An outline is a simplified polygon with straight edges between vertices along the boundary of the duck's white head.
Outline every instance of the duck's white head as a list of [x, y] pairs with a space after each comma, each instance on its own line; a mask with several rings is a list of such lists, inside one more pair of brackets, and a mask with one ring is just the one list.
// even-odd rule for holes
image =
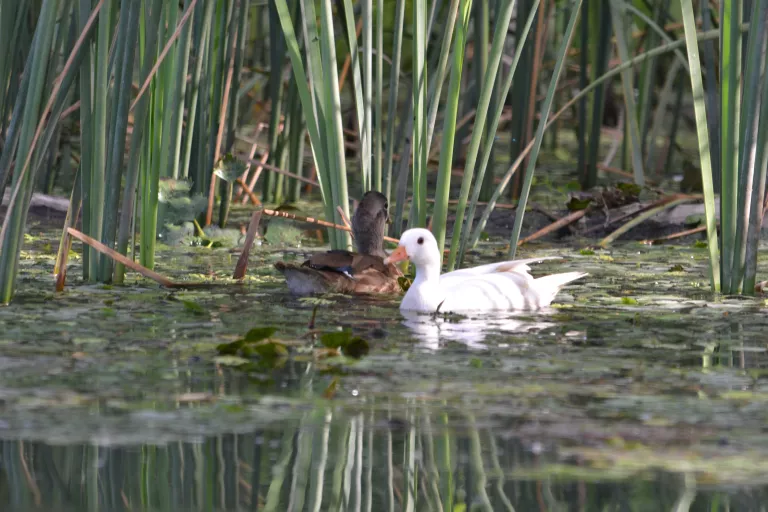
[[437, 265], [439, 268], [440, 262], [440, 254], [436, 239], [429, 230], [421, 228], [413, 228], [404, 232], [400, 238], [398, 247], [390, 256], [385, 259], [385, 263], [392, 263], [409, 260], [417, 267], [427, 267]]

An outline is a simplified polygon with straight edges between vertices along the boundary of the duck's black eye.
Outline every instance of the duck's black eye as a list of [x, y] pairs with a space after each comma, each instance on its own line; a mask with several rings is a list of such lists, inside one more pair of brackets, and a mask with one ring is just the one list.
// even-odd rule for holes
[[421, 238], [418, 238], [417, 242], [419, 245], [423, 245], [424, 240], [423, 237], [419, 237]]

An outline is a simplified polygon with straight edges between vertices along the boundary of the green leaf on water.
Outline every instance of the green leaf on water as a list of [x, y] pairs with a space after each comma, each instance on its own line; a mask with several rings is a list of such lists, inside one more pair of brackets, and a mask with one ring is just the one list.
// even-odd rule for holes
[[266, 358], [287, 356], [288, 352], [286, 348], [282, 343], [270, 341], [265, 341], [277, 332], [277, 328], [273, 327], [262, 327], [249, 330], [244, 337], [229, 343], [220, 344], [216, 347], [217, 351], [220, 355], [239, 355], [245, 357], [259, 357]]
[[243, 339], [240, 339], [230, 343], [226, 343], [217, 345], [216, 349], [219, 354], [224, 355], [233, 355], [237, 354], [240, 349], [244, 346], [245, 342]]
[[685, 227], [694, 227], [706, 223], [705, 215], [701, 214], [693, 214], [695, 215], [690, 215], [685, 218], [684, 223]]
[[289, 354], [288, 350], [284, 344], [274, 341], [265, 341], [257, 343], [245, 345], [241, 350], [241, 354], [245, 357], [260, 357], [266, 359], [271, 359], [283, 357], [287, 357]]
[[246, 342], [251, 343], [260, 341], [271, 337], [277, 332], [277, 328], [273, 327], [262, 327], [260, 328], [253, 328], [247, 332], [243, 339]]
[[370, 348], [368, 342], [362, 338], [356, 337], [351, 340], [347, 346], [342, 348], [343, 354], [353, 358], [358, 359], [368, 354]]
[[625, 305], [638, 305], [638, 301], [636, 299], [629, 297], [622, 297], [621, 299], [621, 303]]
[[625, 182], [621, 182], [616, 185], [617, 189], [626, 194], [630, 196], [638, 196], [642, 189], [640, 186], [634, 183]]
[[580, 252], [581, 255], [588, 256], [595, 255], [595, 251], [591, 249], [581, 249]]
[[186, 300], [182, 300], [185, 310], [193, 313], [197, 315], [201, 315], [206, 312], [204, 308], [197, 303], [192, 301]]
[[577, 180], [572, 180], [568, 182], [561, 188], [565, 191], [568, 192], [573, 192], [580, 191], [582, 190], [581, 183]]
[[249, 362], [247, 359], [241, 357], [228, 355], [220, 356], [214, 358], [214, 363], [224, 366], [240, 366]]
[[349, 343], [352, 337], [352, 333], [349, 331], [340, 331], [338, 332], [329, 332], [321, 334], [321, 342], [325, 347], [332, 348], [339, 348]]
[[582, 198], [572, 197], [568, 203], [567, 208], [571, 211], [578, 211], [586, 209], [593, 201], [593, 198], [591, 197]]
[[321, 342], [325, 347], [330, 348], [340, 349], [344, 355], [355, 358], [361, 357], [369, 352], [369, 346], [368, 342], [360, 337], [353, 336], [350, 331], [342, 331], [338, 332], [329, 332], [321, 335]]

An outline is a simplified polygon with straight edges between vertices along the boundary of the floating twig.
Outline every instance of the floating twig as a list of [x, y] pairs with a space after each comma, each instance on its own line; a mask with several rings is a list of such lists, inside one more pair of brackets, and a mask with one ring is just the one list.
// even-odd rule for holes
[[550, 233], [575, 222], [585, 216], [589, 208], [575, 211], [568, 215], [541, 229], [518, 242], [518, 246], [519, 246], [542, 237]]
[[547, 210], [543, 207], [537, 203], [529, 202], [528, 205], [530, 207], [531, 211], [535, 211], [549, 218], [551, 222], [557, 222], [560, 218]]
[[599, 245], [602, 247], [609, 245], [620, 236], [641, 223], [651, 218], [657, 214], [665, 210], [674, 206], [695, 200], [695, 198], [688, 196], [671, 196], [654, 203], [658, 206], [646, 210], [645, 212], [639, 215], [620, 227], [600, 241]]
[[695, 228], [689, 229], [679, 232], [671, 234], [661, 238], [644, 240], [640, 243], [651, 245], [654, 245], [666, 241], [671, 240], [706, 231], [706, 225], [702, 225]]
[[[655, 206], [656, 202], [641, 206], [637, 209], [620, 216], [612, 219], [608, 219], [603, 223], [594, 225], [581, 231], [582, 236], [602, 228], [606, 228], [610, 225], [632, 217]], [[607, 217], [610, 212], [606, 207], [603, 211], [606, 217]]]
[[249, 254], [251, 249], [257, 232], [262, 214], [262, 210], [255, 210], [252, 214], [247, 231], [243, 249], [236, 265], [233, 275], [233, 279], [240, 280], [244, 278], [247, 269]]
[[655, 207], [660, 206], [679, 198], [687, 198], [691, 200], [701, 199], [701, 195], [687, 195], [677, 194], [675, 195], [666, 196], [654, 202], [642, 206], [636, 210], [615, 218], [609, 220], [603, 224], [597, 224], [580, 232], [584, 235], [634, 216]]
[[176, 283], [161, 275], [137, 263], [94, 239], [71, 227], [66, 229], [70, 235], [93, 248], [103, 254], [145, 276], [168, 288], [177, 288], [190, 286], [193, 283]]

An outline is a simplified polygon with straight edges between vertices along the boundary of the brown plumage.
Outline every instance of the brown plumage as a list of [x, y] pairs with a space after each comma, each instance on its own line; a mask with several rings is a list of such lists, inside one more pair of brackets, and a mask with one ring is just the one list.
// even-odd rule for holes
[[370, 190], [363, 197], [351, 220], [357, 253], [343, 250], [334, 250], [314, 254], [300, 265], [278, 262], [274, 265], [285, 277], [290, 291], [297, 295], [307, 295], [327, 293], [370, 294], [398, 293], [400, 289], [397, 278], [403, 274], [392, 264], [386, 265], [382, 259], [387, 256], [383, 249], [384, 232], [388, 218], [388, 205], [385, 195]]

